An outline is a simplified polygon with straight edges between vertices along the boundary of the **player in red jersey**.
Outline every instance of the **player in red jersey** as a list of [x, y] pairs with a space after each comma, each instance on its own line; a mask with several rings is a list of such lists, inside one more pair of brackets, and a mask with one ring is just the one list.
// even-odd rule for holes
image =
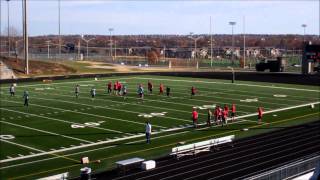
[[114, 84], [114, 94], [117, 95], [118, 95], [118, 82], [117, 80]]
[[218, 120], [219, 110], [219, 106], [216, 106], [214, 112], [214, 120], [216, 125], [220, 124], [219, 123]]
[[109, 95], [112, 91], [112, 82], [110, 80], [109, 83], [107, 85], [107, 91]]
[[236, 112], [236, 108], [235, 104], [232, 104], [231, 111], [231, 115], [232, 123], [235, 119]]
[[226, 125], [227, 125], [228, 111], [225, 109], [223, 109], [222, 112], [222, 127], [224, 123]]
[[149, 79], [148, 84], [148, 90], [151, 95], [153, 90], [153, 85], [151, 81]]
[[159, 90], [159, 96], [161, 93], [162, 95], [164, 91], [164, 87], [162, 83], [160, 83]]
[[196, 108], [193, 108], [192, 115], [193, 124], [196, 129], [198, 125], [197, 126], [198, 120], [198, 111], [197, 113]]
[[191, 99], [194, 95], [195, 97], [196, 91], [196, 89], [193, 85], [191, 88]]
[[229, 108], [227, 104], [225, 104], [224, 108], [224, 112], [225, 110], [227, 114], [226, 114], [228, 118], [229, 116]]
[[262, 107], [260, 107], [256, 110], [258, 110], [258, 124], [261, 124], [263, 113], [263, 111]]
[[119, 81], [117, 85], [118, 95], [121, 95], [121, 92], [120, 94], [122, 87], [122, 85]]

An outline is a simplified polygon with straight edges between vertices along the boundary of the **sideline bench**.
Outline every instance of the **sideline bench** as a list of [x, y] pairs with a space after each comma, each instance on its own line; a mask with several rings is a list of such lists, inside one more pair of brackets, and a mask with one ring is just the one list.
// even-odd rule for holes
[[190, 155], [195, 155], [198, 153], [206, 151], [211, 151], [211, 149], [217, 147], [215, 146], [227, 143], [231, 143], [232, 148], [233, 146], [233, 144], [232, 143], [235, 137], [235, 135], [229, 135], [231, 136], [227, 136], [219, 138], [213, 139], [195, 143], [194, 144], [190, 144], [179, 146], [172, 148], [172, 152], [169, 154], [174, 156], [178, 159], [183, 156]]
[[134, 158], [132, 158], [124, 160], [118, 161], [116, 162], [117, 166], [118, 170], [119, 168], [120, 173], [125, 173], [127, 168], [132, 167], [136, 168], [141, 166], [141, 164], [144, 160], [144, 159], [136, 157]]

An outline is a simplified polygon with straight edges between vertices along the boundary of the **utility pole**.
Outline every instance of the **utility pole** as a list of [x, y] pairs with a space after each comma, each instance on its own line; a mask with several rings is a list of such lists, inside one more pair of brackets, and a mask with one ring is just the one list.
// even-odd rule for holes
[[210, 66], [212, 67], [213, 61], [213, 43], [212, 30], [212, 26], [211, 15], [210, 18], [210, 39], [211, 53], [211, 58], [210, 56], [211, 60]]
[[109, 30], [110, 34], [109, 40], [110, 42], [110, 56], [113, 61], [113, 59], [112, 55], [113, 57], [112, 50], [112, 34], [111, 34], [114, 29], [112, 28], [107, 29]]
[[61, 58], [61, 0], [58, 0], [58, 28], [59, 38], [58, 36], [59, 40], [58, 38], [59, 44], [58, 42], [59, 46], [59, 58]]
[[246, 64], [246, 43], [245, 28], [245, 16], [243, 16], [243, 68], [245, 68]]
[[234, 25], [236, 25], [236, 22], [229, 22], [229, 26], [230, 24], [232, 28], [232, 65], [234, 65]]
[[10, 44], [11, 46], [10, 41], [10, 6], [9, 1], [11, 0], [6, 0], [7, 2], [7, 29], [8, 33], [7, 31], [8, 46], [8, 57], [10, 57]]
[[29, 59], [28, 54], [28, 34], [27, 17], [27, 0], [23, 0], [24, 3], [23, 8], [23, 28], [24, 44], [24, 50], [25, 66], [25, 74], [29, 75], [29, 62], [28, 57]]
[[52, 42], [48, 40], [47, 42], [46, 40], [47, 44], [47, 58], [50, 59], [50, 42]]
[[305, 24], [300, 25], [302, 26], [304, 31], [303, 36], [303, 41], [305, 44], [305, 37], [306, 29], [307, 25]]
[[[0, 56], [1, 56], [2, 42], [2, 32], [1, 34], [2, 29], [2, 25], [1, 21], [0, 22]], [[2, 9], [1, 11], [2, 7], [2, 4], [1, 0], [0, 1], [0, 20], [2, 19]]]

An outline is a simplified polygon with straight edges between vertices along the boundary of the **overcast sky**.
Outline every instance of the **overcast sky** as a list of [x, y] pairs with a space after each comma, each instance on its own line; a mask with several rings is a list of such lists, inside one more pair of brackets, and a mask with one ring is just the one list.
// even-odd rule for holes
[[[188, 34], [191, 32], [198, 34], [204, 34], [209, 33], [210, 21], [210, 16], [212, 17], [213, 31], [214, 34], [231, 34], [231, 28], [228, 24], [229, 21], [236, 21], [235, 33], [243, 33], [243, 16], [245, 16], [246, 22], [246, 32], [254, 34], [303, 34], [303, 29], [300, 24], [307, 24], [306, 34], [319, 34], [319, 0], [305, 0], [281, 1], [271, 0], [261, 1], [257, 0], [219, 1], [212, 0], [202, 1], [176, 1], [172, 0], [160, 1], [151, 0], [129, 1], [117, 0], [119, 1], [77, 0], [61, 0], [61, 34], [99, 34], [104, 35], [109, 34], [108, 28], [114, 28], [114, 34], [179, 34]], [[37, 35], [58, 34], [58, 0], [28, 0], [28, 7], [29, 13], [28, 18], [30, 35]], [[21, 0], [10, 0], [10, 24], [21, 31], [22, 27], [21, 6]], [[1, 28], [7, 27], [7, 1], [1, 0]]]

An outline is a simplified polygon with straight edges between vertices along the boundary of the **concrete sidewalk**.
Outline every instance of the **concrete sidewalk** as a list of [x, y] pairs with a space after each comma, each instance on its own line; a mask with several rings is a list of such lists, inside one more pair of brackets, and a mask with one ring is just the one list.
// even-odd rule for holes
[[0, 79], [15, 79], [16, 77], [12, 69], [8, 68], [8, 66], [7, 65], [2, 62], [4, 61], [0, 61]]

